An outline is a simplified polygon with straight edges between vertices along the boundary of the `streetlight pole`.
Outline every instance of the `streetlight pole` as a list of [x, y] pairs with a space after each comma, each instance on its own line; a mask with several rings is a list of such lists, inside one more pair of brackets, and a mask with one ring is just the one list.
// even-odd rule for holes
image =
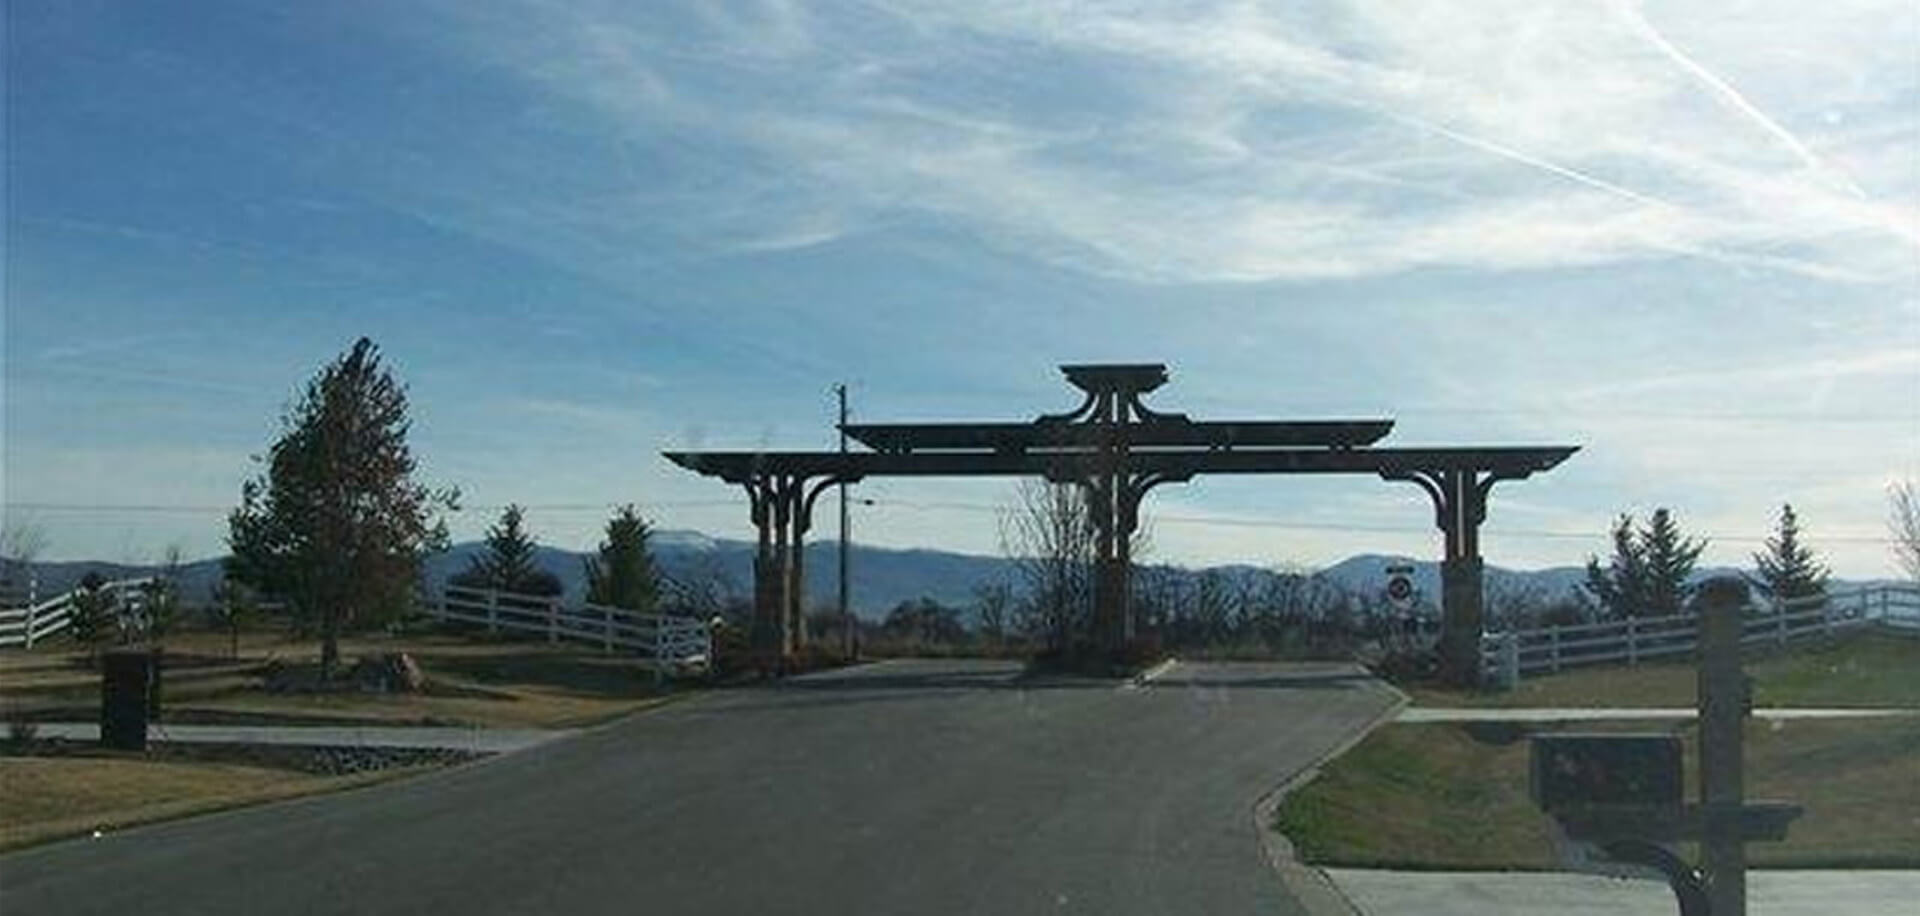
[[[848, 573], [849, 555], [849, 518], [847, 484], [843, 482], [838, 485], [839, 507], [838, 584], [838, 606], [843, 628], [843, 657], [851, 662], [854, 652], [854, 625], [849, 602], [849, 577]], [[847, 439], [845, 428], [848, 418], [846, 387], [844, 383], [835, 384], [835, 391], [838, 401], [839, 433], [839, 450], [842, 455], [847, 454]]]

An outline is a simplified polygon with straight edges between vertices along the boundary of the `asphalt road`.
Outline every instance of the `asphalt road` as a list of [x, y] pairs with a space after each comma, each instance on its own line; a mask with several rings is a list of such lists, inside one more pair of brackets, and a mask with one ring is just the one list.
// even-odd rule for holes
[[0, 858], [0, 909], [8, 916], [79, 914], [401, 913], [406, 914], [1106, 914], [1291, 913], [1299, 909], [1264, 860], [1251, 809], [1258, 798], [1388, 708], [1390, 693], [1346, 665], [1182, 664], [1144, 690], [1091, 681], [1022, 682], [1004, 662], [906, 660], [763, 688], [719, 691], [593, 731], [470, 767], [371, 789], [170, 823], [34, 849]]

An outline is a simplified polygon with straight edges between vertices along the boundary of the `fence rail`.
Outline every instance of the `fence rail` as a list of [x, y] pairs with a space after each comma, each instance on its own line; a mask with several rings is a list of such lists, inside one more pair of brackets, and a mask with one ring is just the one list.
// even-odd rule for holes
[[592, 643], [609, 653], [617, 649], [639, 652], [660, 674], [688, 668], [708, 669], [712, 661], [712, 637], [706, 620], [663, 614], [648, 614], [588, 603], [571, 608], [558, 598], [449, 586], [429, 609], [435, 618], [482, 625], [492, 632], [509, 631], [544, 635], [551, 644], [564, 640]]
[[[75, 597], [83, 590], [77, 587], [58, 596], [20, 607], [0, 609], [0, 647], [15, 646], [31, 649], [34, 644], [71, 628]], [[137, 609], [143, 598], [141, 590], [155, 580], [149, 577], [109, 581], [98, 587], [103, 591], [113, 594], [119, 607]]]
[[[1487, 681], [1510, 686], [1526, 675], [1585, 665], [1623, 662], [1627, 664], [1693, 653], [1697, 644], [1697, 617], [1688, 614], [1514, 630], [1483, 634], [1481, 641], [1482, 672]], [[1899, 628], [1920, 630], [1920, 587], [1901, 585], [1864, 586], [1816, 598], [1765, 605], [1751, 605], [1743, 623], [1743, 643], [1783, 645], [1792, 640], [1815, 636], [1829, 637], [1846, 630], [1873, 623]]]

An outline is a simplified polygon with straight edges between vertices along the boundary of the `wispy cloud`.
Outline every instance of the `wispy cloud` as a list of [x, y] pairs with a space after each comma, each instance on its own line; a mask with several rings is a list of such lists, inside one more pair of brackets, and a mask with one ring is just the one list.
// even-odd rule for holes
[[[741, 183], [714, 186], [693, 215], [734, 251], [816, 245], [904, 213], [957, 221], [995, 244], [1097, 273], [1155, 281], [1242, 281], [1363, 276], [1430, 266], [1523, 269], [1683, 256], [1851, 282], [1906, 280], [1913, 276], [1912, 176], [1870, 175], [1886, 202], [1871, 200], [1837, 162], [1884, 162], [1881, 148], [1915, 143], [1912, 127], [1869, 139], [1833, 129], [1832, 114], [1885, 101], [1859, 91], [1862, 82], [1899, 81], [1900, 54], [1859, 54], [1858, 42], [1901, 43], [1897, 32], [1809, 30], [1801, 92], [1770, 114], [1688, 42], [1687, 21], [1658, 28], [1634, 7], [1519, 3], [1319, 4], [1282, 10], [1241, 2], [1140, 5], [1032, 2], [955, 4], [881, 0], [855, 7], [770, 3], [695, 12], [671, 44], [620, 8], [541, 7], [541, 21], [571, 23], [538, 38], [489, 31], [470, 37], [547, 89], [593, 107], [612, 131], [649, 135], [666, 128], [744, 145], [754, 158]], [[1783, 35], [1827, 11], [1785, 6], [1759, 18]]]
[[1876, 376], [1899, 380], [1920, 381], [1920, 348], [1903, 346], [1781, 363], [1770, 363], [1722, 369], [1662, 374], [1612, 382], [1567, 392], [1569, 401], [1604, 401], [1627, 395], [1643, 395], [1664, 392], [1681, 394], [1696, 402], [1713, 402], [1717, 393], [1785, 383], [1804, 383]]

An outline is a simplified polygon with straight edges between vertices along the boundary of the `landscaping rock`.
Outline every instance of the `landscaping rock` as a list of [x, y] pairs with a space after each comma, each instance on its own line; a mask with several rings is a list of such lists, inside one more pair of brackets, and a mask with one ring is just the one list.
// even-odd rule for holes
[[426, 679], [420, 667], [410, 654], [404, 653], [385, 653], [360, 659], [351, 672], [350, 679], [359, 689], [369, 692], [392, 692], [419, 693], [426, 687]]

